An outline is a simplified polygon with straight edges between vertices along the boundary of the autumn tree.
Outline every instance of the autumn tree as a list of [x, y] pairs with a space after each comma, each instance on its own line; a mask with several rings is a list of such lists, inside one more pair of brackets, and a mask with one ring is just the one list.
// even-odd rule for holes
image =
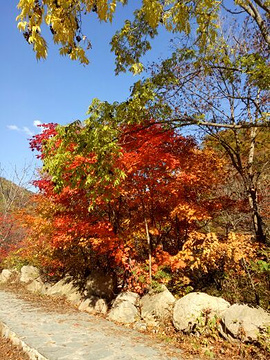
[[[225, 180], [223, 162], [219, 158], [219, 149], [215, 152], [206, 147], [202, 150], [192, 137], [184, 137], [174, 130], [169, 130], [152, 120], [115, 129], [117, 152], [112, 146], [113, 140], [108, 141], [109, 147], [101, 162], [107, 165], [101, 168], [98, 159], [100, 151], [96, 154], [93, 150], [99, 135], [106, 135], [106, 123], [98, 129], [87, 119], [84, 123], [76, 122], [68, 126], [44, 125], [43, 132], [33, 138], [31, 145], [44, 163], [36, 183], [41, 192], [31, 201], [31, 206], [19, 213], [27, 234], [21, 254], [27, 261], [41, 267], [47, 276], [62, 276], [67, 273], [81, 283], [94, 268], [115, 273], [121, 286], [142, 293], [152, 280], [166, 283], [175, 293], [182, 294], [191, 289], [200, 290], [213, 287], [218, 291], [229, 287], [226, 274], [245, 282], [247, 289], [239, 294], [230, 294], [231, 298], [257, 304], [246, 271], [250, 274], [250, 266], [259, 259], [263, 265], [265, 259], [257, 255], [259, 249], [265, 249], [262, 245], [253, 241], [249, 235], [230, 234], [221, 236], [210, 232], [209, 224], [223, 209], [223, 200], [217, 191]], [[256, 297], [264, 304], [266, 298], [256, 285]], [[261, 290], [266, 282], [260, 282]]]
[[38, 256], [43, 266], [49, 267], [82, 276], [93, 268], [99, 267], [106, 271], [116, 271], [130, 284], [137, 284], [136, 276], [143, 275], [147, 277], [146, 266], [150, 272], [156, 268], [156, 252], [162, 249], [172, 255], [178, 253], [192, 230], [204, 227], [209, 220], [220, 208], [219, 199], [209, 194], [219, 180], [222, 169], [222, 164], [211, 150], [200, 150], [192, 138], [185, 138], [172, 130], [168, 131], [154, 122], [117, 128], [118, 135], [115, 139], [117, 150], [110, 144], [115, 143], [110, 139], [104, 157], [94, 151], [96, 146], [95, 140], [106, 133], [105, 123], [100, 128], [100, 135], [97, 127], [92, 127], [89, 119], [82, 123], [77, 122], [67, 126], [45, 125], [42, 133], [35, 136], [31, 143], [32, 148], [38, 151], [43, 163], [40, 180], [35, 181], [41, 192], [41, 197], [37, 197], [37, 213], [31, 213], [21, 216], [29, 231], [26, 248], [40, 251]]
[[[130, 97], [126, 102], [109, 104], [95, 100], [89, 109], [91, 126], [95, 127], [99, 124], [112, 124], [106, 129], [117, 129], [117, 124], [140, 123], [142, 119], [148, 119], [150, 126], [152, 118], [166, 129], [181, 128], [194, 125], [205, 134], [209, 134], [224, 150], [226, 155], [239, 176], [251, 210], [254, 229], [257, 239], [261, 242], [266, 242], [265, 231], [258, 203], [258, 184], [263, 171], [267, 169], [264, 164], [257, 165], [256, 154], [256, 141], [261, 128], [267, 133], [270, 125], [267, 109], [268, 103], [267, 90], [269, 86], [269, 80], [268, 71], [264, 72], [264, 60], [268, 51], [257, 33], [246, 24], [243, 28], [239, 26], [240, 37], [231, 39], [231, 33], [226, 31], [219, 37], [219, 43], [202, 58], [200, 51], [194, 46], [184, 49], [180, 46], [173, 54], [171, 58], [153, 66], [149, 77], [135, 83]], [[252, 64], [243, 60], [256, 52], [260, 52]], [[259, 82], [253, 71], [249, 71], [250, 67], [263, 77]], [[240, 136], [245, 137], [245, 142], [241, 142]], [[118, 135], [113, 133], [111, 139]], [[66, 129], [67, 133], [72, 130]]]
[[[114, 140], [119, 126], [153, 118], [159, 123], [172, 128], [192, 125], [203, 126], [222, 143], [235, 168], [242, 179], [253, 214], [253, 222], [256, 235], [260, 241], [265, 241], [265, 236], [257, 202], [257, 190], [254, 169], [254, 147], [258, 127], [269, 127], [269, 119], [264, 109], [267, 105], [264, 91], [269, 88], [269, 67], [267, 63], [269, 52], [269, 34], [267, 26], [267, 20], [269, 16], [269, 5], [267, 1], [237, 1], [229, 8], [225, 2], [207, 1], [182, 2], [176, 1], [144, 1], [134, 14], [134, 22], [127, 20], [123, 28], [115, 34], [112, 40], [112, 48], [116, 55], [116, 72], [130, 70], [136, 73], [142, 71], [141, 57], [152, 47], [149, 39], [156, 37], [159, 29], [163, 25], [168, 32], [185, 34], [185, 43], [188, 38], [192, 46], [188, 47], [181, 43], [178, 51], [174, 52], [171, 57], [160, 64], [160, 69], [149, 78], [135, 84], [129, 100], [121, 104], [111, 104], [94, 101], [89, 108], [91, 127], [96, 127], [97, 131], [91, 138], [95, 145], [94, 150], [98, 159], [94, 166], [100, 175], [100, 188], [107, 184], [110, 164], [107, 159], [108, 148], [120, 149]], [[82, 13], [96, 13], [100, 21], [112, 21], [118, 2], [127, 5], [128, 1], [43, 1], [39, 0], [27, 1], [21, 0], [18, 6], [21, 12], [18, 17], [18, 27], [22, 30], [27, 41], [33, 45], [38, 57], [46, 57], [46, 43], [41, 34], [41, 24], [45, 23], [50, 28], [54, 41], [62, 46], [59, 52], [83, 63], [88, 63], [82, 44], [86, 40], [86, 47], [91, 46], [82, 32]], [[246, 30], [241, 32], [241, 38], [236, 37], [236, 24], [231, 34], [224, 34], [220, 13], [244, 23], [240, 14], [245, 14], [248, 18]], [[237, 139], [238, 129], [250, 129], [250, 144], [247, 164], [243, 162], [244, 155]], [[217, 129], [231, 129], [235, 147], [228, 146]], [[73, 128], [65, 129], [66, 141], [70, 139]], [[124, 174], [116, 171], [113, 174], [115, 183]], [[54, 166], [62, 160], [60, 155], [54, 161]], [[212, 83], [216, 86], [212, 92]], [[220, 89], [221, 97], [217, 94]], [[240, 104], [245, 107], [242, 111]]]
[[[269, 226], [269, 198], [268, 194], [269, 182], [269, 156], [270, 132], [262, 129], [259, 129], [256, 135], [254, 157], [252, 167], [252, 172], [246, 173], [247, 169], [248, 159], [250, 152], [250, 131], [238, 131], [238, 137], [240, 145], [238, 157], [243, 161], [241, 162], [243, 169], [242, 176], [232, 163], [229, 157], [227, 160], [227, 173], [226, 180], [219, 189], [219, 194], [225, 196], [228, 202], [228, 208], [224, 207], [220, 217], [216, 219], [216, 224], [223, 224], [224, 229], [249, 233], [254, 230], [254, 221], [250, 222], [250, 211], [254, 211], [250, 197], [247, 194], [247, 188], [243, 176], [247, 175], [252, 176], [253, 187], [256, 191], [257, 208], [261, 217], [263, 229], [266, 236]], [[204, 146], [213, 148], [225, 159], [229, 154], [220, 143], [219, 138], [207, 136], [204, 142]], [[233, 150], [235, 138], [228, 130], [220, 132], [220, 136]]]

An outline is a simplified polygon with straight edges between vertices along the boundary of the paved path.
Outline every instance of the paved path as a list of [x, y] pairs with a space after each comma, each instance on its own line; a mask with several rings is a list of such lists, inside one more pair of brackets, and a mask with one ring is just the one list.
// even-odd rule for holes
[[183, 360], [180, 350], [175, 350], [174, 354], [164, 345], [155, 343], [151, 338], [133, 330], [118, 326], [115, 324], [104, 319], [92, 316], [86, 313], [78, 312], [62, 314], [49, 312], [15, 296], [14, 294], [0, 290], [0, 330], [10, 337], [16, 342], [23, 346], [26, 351], [30, 354], [31, 359], [44, 360], [120, 360], [139, 360], [143, 359], [160, 360]]

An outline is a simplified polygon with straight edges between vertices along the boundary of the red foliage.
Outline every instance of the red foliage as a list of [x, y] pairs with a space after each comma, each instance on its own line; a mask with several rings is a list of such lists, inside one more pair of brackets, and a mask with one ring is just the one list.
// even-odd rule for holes
[[42, 133], [36, 135], [31, 138], [30, 143], [30, 147], [32, 151], [37, 150], [40, 154], [37, 155], [38, 158], [43, 159], [44, 159], [45, 154], [44, 149], [44, 145], [46, 144], [47, 140], [53, 137], [57, 134], [57, 132], [56, 128], [58, 124], [54, 123], [47, 123], [49, 124], [44, 124], [38, 125], [43, 129]]
[[12, 213], [8, 214], [0, 214], [0, 263], [12, 252], [16, 250], [21, 247], [21, 242], [24, 236], [23, 228], [20, 227], [15, 215]]
[[[108, 269], [122, 269], [122, 274], [129, 276], [129, 284], [134, 284], [145, 273], [144, 266], [147, 262], [148, 248], [145, 231], [145, 220], [148, 224], [153, 255], [159, 247], [173, 255], [181, 249], [189, 232], [197, 228], [201, 221], [208, 219], [219, 207], [218, 201], [209, 197], [210, 190], [218, 180], [217, 174], [220, 169], [220, 161], [209, 151], [200, 151], [192, 138], [186, 138], [171, 130], [166, 132], [161, 126], [152, 123], [146, 127], [131, 126], [124, 129], [119, 140], [121, 147], [121, 155], [116, 157], [111, 167], [123, 170], [127, 176], [116, 187], [114, 183], [108, 183], [96, 200], [90, 212], [89, 207], [92, 203], [88, 193], [95, 191], [99, 194], [100, 183], [98, 178], [91, 185], [91, 190], [87, 182], [87, 176], [96, 176], [91, 165], [96, 163], [98, 157], [92, 152], [87, 154], [75, 152], [75, 143], [69, 143], [66, 148], [70, 155], [61, 175], [64, 185], [59, 192], [55, 192], [55, 186], [50, 175], [44, 175], [35, 182], [43, 196], [36, 198], [36, 207], [28, 217], [24, 216], [30, 239], [38, 238], [39, 249], [46, 249], [46, 256], [42, 258], [43, 265], [50, 262], [69, 269], [73, 267], [85, 269], [98, 266]], [[57, 134], [56, 124], [46, 124], [42, 134], [35, 136], [31, 142], [31, 148], [37, 150], [41, 159], [45, 158], [48, 151], [57, 151], [60, 139], [53, 150], [46, 147], [47, 141]], [[73, 175], [79, 170], [82, 174], [78, 182], [74, 181]]]

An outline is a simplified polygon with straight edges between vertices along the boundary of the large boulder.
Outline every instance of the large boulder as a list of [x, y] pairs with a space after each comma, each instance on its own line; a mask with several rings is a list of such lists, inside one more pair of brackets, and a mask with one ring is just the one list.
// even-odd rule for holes
[[192, 332], [201, 321], [200, 321], [205, 315], [209, 319], [216, 317], [220, 318], [228, 308], [229, 308], [230, 304], [222, 298], [208, 295], [208, 294], [198, 292], [194, 293], [190, 293], [187, 295], [176, 301], [173, 312], [173, 323], [176, 329], [180, 331], [187, 332]]
[[127, 301], [123, 301], [116, 306], [111, 308], [111, 309], [108, 314], [108, 319], [111, 320], [121, 323], [126, 324], [130, 324], [135, 322], [140, 319], [139, 311], [138, 310], [136, 306], [135, 306], [131, 303]]
[[28, 283], [32, 281], [37, 279], [40, 275], [40, 273], [39, 269], [33, 266], [27, 265], [28, 266], [23, 266], [21, 269], [21, 273], [20, 280], [21, 282]]
[[139, 300], [139, 295], [135, 293], [129, 292], [125, 292], [127, 293], [122, 293], [118, 295], [113, 303], [112, 307], [108, 314], [108, 319], [115, 321], [120, 323], [129, 324], [133, 323], [140, 319], [140, 316], [138, 308]]
[[136, 293], [128, 291], [127, 291], [119, 294], [116, 298], [113, 303], [113, 306], [117, 306], [120, 303], [124, 301], [128, 301], [129, 302], [138, 308], [140, 300], [140, 296]]
[[73, 303], [77, 304], [79, 303], [81, 299], [81, 295], [78, 288], [74, 286], [70, 277], [67, 277], [62, 279], [49, 288], [46, 292], [47, 295], [54, 296], [64, 296], [70, 301]]
[[253, 308], [246, 305], [235, 304], [231, 306], [224, 312], [221, 323], [222, 327], [222, 333], [225, 337], [239, 339], [242, 341], [256, 341], [260, 337], [267, 337], [267, 331], [270, 327], [270, 314], [265, 311], [261, 308]]
[[85, 293], [86, 297], [96, 296], [100, 298], [103, 298], [109, 301], [113, 299], [115, 295], [117, 284], [115, 276], [111, 274], [105, 274], [104, 272], [98, 271], [93, 271], [87, 279], [85, 285]]
[[69, 293], [65, 295], [66, 299], [74, 305], [77, 306], [81, 303], [81, 300], [82, 296], [79, 290], [80, 289], [78, 289], [74, 287], [74, 290], [69, 292]]
[[34, 280], [27, 285], [26, 288], [27, 290], [32, 292], [35, 293], [45, 294], [47, 289], [45, 284], [42, 282], [41, 278], [36, 278], [38, 279]]
[[149, 293], [142, 297], [140, 301], [141, 312], [141, 316], [144, 321], [148, 324], [152, 326], [153, 324], [160, 323], [165, 323], [171, 320], [173, 306], [176, 300], [167, 288], [164, 285], [161, 292], [157, 293]]
[[108, 310], [108, 306], [105, 300], [105, 299], [98, 298], [94, 296], [90, 297], [92, 298], [88, 298], [82, 301], [80, 304], [78, 309], [81, 311], [83, 311], [87, 312], [91, 314], [101, 314], [105, 315], [106, 314]]
[[13, 272], [7, 269], [3, 269], [0, 275], [0, 283], [6, 283], [10, 281], [12, 277], [13, 273]]

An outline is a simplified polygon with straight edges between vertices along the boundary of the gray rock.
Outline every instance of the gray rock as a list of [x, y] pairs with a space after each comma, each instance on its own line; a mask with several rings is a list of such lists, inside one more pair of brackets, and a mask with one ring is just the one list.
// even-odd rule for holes
[[20, 281], [22, 282], [29, 283], [29, 282], [37, 279], [40, 275], [39, 269], [33, 266], [31, 266], [27, 265], [29, 266], [24, 266], [21, 268], [21, 272]]
[[44, 282], [44, 288], [43, 286], [40, 290], [41, 294], [46, 295], [48, 295], [49, 290], [51, 289], [53, 285], [50, 283], [46, 282], [45, 284]]
[[140, 331], [145, 331], [147, 330], [147, 326], [145, 322], [139, 321], [135, 323], [133, 327], [135, 330]]
[[80, 311], [84, 311], [89, 313], [92, 314], [106, 314], [108, 310], [108, 306], [105, 300], [106, 299], [101, 299], [97, 297], [93, 296], [90, 298], [88, 298], [82, 301], [79, 306], [78, 308]]
[[0, 275], [0, 283], [6, 283], [10, 281], [13, 274], [13, 272], [7, 269], [3, 269]]
[[35, 293], [39, 293], [44, 294], [46, 291], [46, 287], [45, 285], [40, 278], [38, 278], [27, 285], [26, 288], [27, 290]]
[[80, 304], [78, 308], [81, 311], [86, 311], [90, 313], [94, 313], [94, 306], [93, 302], [95, 303], [97, 301], [93, 301], [93, 299], [92, 298], [88, 298], [88, 299], [83, 300]]
[[229, 338], [231, 336], [242, 341], [256, 341], [259, 336], [267, 337], [267, 330], [270, 326], [270, 314], [265, 311], [261, 308], [252, 308], [247, 305], [234, 304], [227, 309], [223, 315], [222, 320], [223, 330], [223, 334]]
[[128, 291], [127, 292], [123, 292], [118, 295], [114, 301], [113, 305], [118, 305], [116, 304], [123, 301], [127, 301], [129, 302], [135, 306], [139, 306], [140, 298], [140, 296], [136, 293]]
[[78, 306], [81, 302], [81, 298], [82, 296], [80, 292], [74, 288], [74, 291], [72, 291], [69, 293], [65, 295], [68, 301], [72, 303], [73, 305]]
[[109, 301], [113, 299], [116, 289], [117, 284], [116, 283], [116, 277], [110, 274], [106, 274], [100, 271], [93, 271], [89, 277], [87, 278], [85, 286], [85, 294], [87, 297], [90, 296], [97, 296], [100, 298], [104, 298]]
[[46, 291], [46, 295], [53, 296], [63, 296], [70, 302], [74, 305], [77, 306], [81, 303], [81, 294], [78, 288], [74, 286], [73, 282], [72, 282], [70, 277], [65, 277], [56, 283], [52, 286], [48, 286]]
[[157, 322], [162, 322], [162, 323], [166, 322], [171, 319], [172, 314], [173, 306], [176, 300], [166, 287], [164, 286], [162, 292], [158, 293], [150, 293], [142, 297], [140, 301], [141, 311], [141, 316], [144, 320], [149, 326], [153, 326], [153, 324], [157, 324]]
[[210, 320], [213, 316], [221, 317], [230, 305], [228, 302], [221, 298], [208, 295], [208, 294], [197, 292], [195, 293], [190, 293], [187, 295], [176, 301], [173, 312], [173, 323], [176, 329], [180, 331], [187, 332], [191, 332], [195, 328], [199, 321], [204, 315], [206, 311]]
[[122, 302], [117, 302], [115, 306], [112, 307], [108, 314], [108, 319], [111, 320], [121, 323], [126, 324], [130, 324], [135, 322], [140, 319], [140, 315], [138, 310], [137, 307], [130, 302], [128, 301], [120, 301]]
[[138, 308], [139, 302], [139, 295], [135, 293], [131, 292], [123, 292], [118, 295], [114, 301], [111, 309], [108, 314], [108, 318], [111, 320], [116, 321], [120, 323], [130, 324], [135, 322], [140, 319], [140, 316]]
[[102, 314], [105, 315], [108, 311], [108, 306], [105, 299], [98, 299], [96, 303], [94, 308], [96, 313]]

